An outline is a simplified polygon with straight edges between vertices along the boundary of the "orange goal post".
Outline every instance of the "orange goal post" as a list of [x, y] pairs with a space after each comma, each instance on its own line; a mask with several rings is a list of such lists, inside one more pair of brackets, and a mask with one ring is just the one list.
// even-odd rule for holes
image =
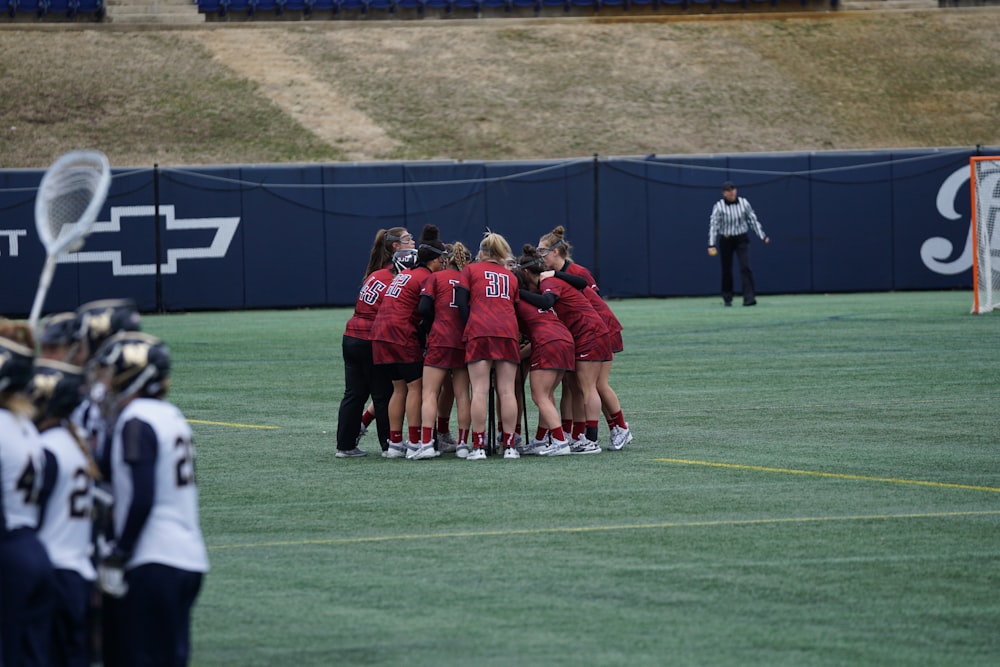
[[973, 252], [973, 288], [974, 300], [972, 313], [976, 314], [989, 312], [1000, 307], [1000, 156], [970, 158], [971, 217]]

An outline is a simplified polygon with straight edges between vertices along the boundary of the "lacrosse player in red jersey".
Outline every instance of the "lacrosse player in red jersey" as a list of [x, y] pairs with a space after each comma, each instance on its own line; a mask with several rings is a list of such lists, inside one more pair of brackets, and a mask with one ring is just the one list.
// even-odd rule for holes
[[[540, 260], [535, 255], [523, 254], [515, 272], [518, 276], [520, 300], [517, 305], [517, 314], [521, 331], [528, 340], [528, 375], [531, 397], [538, 409], [539, 416], [536, 434], [522, 449], [523, 454], [548, 456], [570, 454], [570, 443], [562, 428], [559, 411], [555, 399], [555, 390], [562, 381], [565, 374], [575, 369], [575, 343], [571, 332], [551, 308], [541, 308], [531, 302], [538, 295], [535, 291], [539, 282], [539, 274], [542, 269]], [[535, 250], [530, 246], [526, 246], [525, 250]]]
[[[418, 307], [426, 337], [426, 352], [423, 363], [422, 392], [422, 422], [420, 446], [413, 459], [431, 458], [439, 453], [434, 449], [434, 434], [438, 419], [444, 385], [451, 384], [454, 390], [447, 395], [454, 398], [457, 409], [459, 436], [456, 446], [456, 456], [464, 459], [469, 452], [467, 441], [471, 418], [469, 376], [465, 361], [465, 346], [463, 342], [464, 325], [468, 315], [468, 287], [460, 271], [470, 262], [471, 255], [462, 243], [457, 242], [446, 247], [445, 267], [424, 282]], [[465, 293], [459, 298], [458, 292]]]
[[[538, 274], [537, 290], [541, 294], [524, 296], [539, 308], [555, 308], [557, 314], [572, 334], [575, 342], [575, 371], [567, 374], [563, 386], [571, 396], [573, 405], [579, 406], [583, 414], [584, 428], [582, 434], [569, 446], [572, 454], [589, 454], [602, 452], [598, 442], [598, 425], [601, 409], [600, 397], [597, 392], [597, 382], [602, 364], [612, 357], [607, 330], [581, 289], [582, 279], [562, 272], [545, 271]], [[537, 251], [526, 245], [525, 257], [536, 256]]]
[[480, 246], [476, 262], [468, 264], [462, 272], [469, 287], [469, 317], [464, 329], [464, 338], [472, 391], [471, 422], [473, 439], [472, 448], [466, 460], [481, 460], [487, 458], [485, 436], [488, 414], [488, 397], [491, 371], [495, 371], [495, 388], [501, 412], [501, 439], [504, 458], [519, 459], [514, 439], [518, 411], [515, 390], [517, 372], [520, 364], [519, 333], [515, 308], [519, 299], [517, 278], [505, 265], [512, 256], [509, 244], [499, 233], [486, 232]]
[[[413, 268], [404, 270], [397, 274], [386, 290], [371, 330], [373, 362], [384, 367], [393, 383], [393, 391], [389, 404], [390, 436], [383, 456], [387, 458], [412, 458], [419, 450], [421, 427], [423, 359], [424, 350], [419, 326], [422, 319], [418, 309], [422, 285], [429, 277], [443, 266], [444, 244], [440, 241], [438, 227], [428, 224], [423, 229], [417, 251], [417, 265]], [[404, 446], [403, 439], [404, 417], [408, 427], [408, 441]]]
[[353, 315], [346, 326], [342, 341], [345, 377], [345, 389], [338, 414], [336, 458], [349, 458], [365, 456], [366, 452], [357, 446], [365, 430], [363, 413], [367, 399], [372, 396], [372, 419], [376, 420], [381, 448], [385, 451], [389, 437], [388, 407], [392, 391], [392, 381], [373, 364], [371, 330], [385, 291], [400, 270], [415, 267], [416, 255], [413, 237], [402, 226], [387, 230], [379, 230], [375, 237], [363, 283], [358, 295]]
[[[607, 328], [613, 355], [623, 351], [622, 325], [606, 302], [601, 296], [597, 284], [589, 270], [571, 260], [571, 245], [565, 239], [565, 229], [560, 225], [540, 239], [537, 250], [543, 258], [548, 269], [580, 276], [586, 280], [588, 285], [584, 293]], [[609, 382], [614, 357], [603, 364], [597, 383], [597, 390], [600, 397], [603, 412], [610, 431], [610, 451], [620, 451], [634, 439], [625, 419], [619, 399]], [[564, 403], [563, 417], [578, 411], [567, 407]]]

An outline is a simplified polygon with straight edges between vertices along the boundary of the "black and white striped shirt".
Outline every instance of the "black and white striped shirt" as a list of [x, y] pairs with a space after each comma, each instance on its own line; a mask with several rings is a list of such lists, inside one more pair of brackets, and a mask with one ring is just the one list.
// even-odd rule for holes
[[745, 198], [737, 197], [736, 201], [729, 203], [723, 197], [714, 206], [710, 216], [709, 247], [715, 247], [719, 236], [733, 236], [747, 233], [750, 226], [762, 240], [767, 237], [749, 202]]

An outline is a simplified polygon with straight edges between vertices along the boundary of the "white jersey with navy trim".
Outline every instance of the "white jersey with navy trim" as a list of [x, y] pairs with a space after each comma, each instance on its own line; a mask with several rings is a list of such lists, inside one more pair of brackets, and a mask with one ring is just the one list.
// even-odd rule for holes
[[55, 483], [47, 502], [44, 521], [37, 535], [44, 545], [55, 568], [76, 571], [84, 580], [93, 581], [97, 576], [91, 560], [92, 552], [92, 523], [93, 483], [89, 471], [89, 461], [66, 426], [58, 426], [42, 432], [41, 437], [44, 448], [54, 457], [57, 468]]
[[131, 468], [126, 461], [126, 446], [135, 443], [125, 443], [122, 435], [126, 425], [137, 420], [149, 427], [156, 436], [156, 453], [153, 504], [126, 566], [127, 570], [151, 562], [194, 572], [207, 572], [209, 568], [207, 552], [200, 526], [197, 489], [194, 472], [194, 452], [191, 429], [181, 412], [172, 404], [159, 399], [135, 398], [124, 408], [116, 421], [111, 442], [111, 457], [115, 536], [120, 537], [125, 527], [134, 492]]
[[27, 417], [17, 415], [5, 409], [0, 409], [0, 488], [2, 494], [3, 528], [8, 531], [24, 528], [37, 528], [40, 515], [39, 498], [42, 489], [44, 468], [44, 456], [41, 439], [35, 426]]

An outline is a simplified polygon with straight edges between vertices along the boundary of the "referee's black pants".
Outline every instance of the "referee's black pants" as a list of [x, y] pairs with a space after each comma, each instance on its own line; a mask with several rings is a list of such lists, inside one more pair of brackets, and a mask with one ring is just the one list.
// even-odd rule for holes
[[371, 341], [344, 335], [342, 344], [345, 374], [345, 392], [339, 408], [337, 434], [337, 449], [348, 450], [355, 448], [361, 425], [361, 419], [367, 400], [371, 396], [375, 412], [375, 418], [381, 449], [386, 450], [389, 437], [388, 405], [393, 391], [392, 383], [382, 367], [375, 366], [373, 362]]
[[755, 284], [749, 258], [749, 233], [731, 236], [721, 236], [719, 240], [719, 253], [722, 271], [722, 280], [721, 291], [724, 302], [728, 304], [733, 300], [733, 260], [734, 254], [739, 264], [744, 305], [755, 303]]

